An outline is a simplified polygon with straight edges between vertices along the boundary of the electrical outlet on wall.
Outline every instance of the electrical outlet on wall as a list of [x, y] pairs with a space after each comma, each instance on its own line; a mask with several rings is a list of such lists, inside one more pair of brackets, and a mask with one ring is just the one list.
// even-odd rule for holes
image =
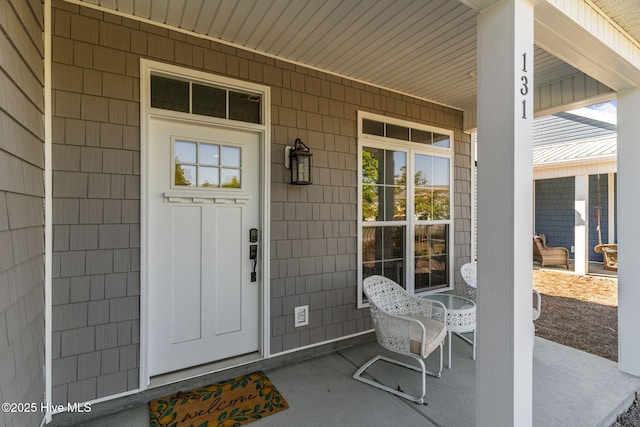
[[309, 321], [309, 314], [308, 305], [303, 306], [299, 306], [294, 308], [294, 327], [299, 327], [308, 325]]

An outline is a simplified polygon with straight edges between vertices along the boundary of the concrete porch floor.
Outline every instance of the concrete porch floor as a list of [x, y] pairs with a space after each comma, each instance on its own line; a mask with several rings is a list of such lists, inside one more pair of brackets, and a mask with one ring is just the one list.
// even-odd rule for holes
[[[264, 371], [289, 403], [289, 409], [250, 424], [257, 427], [304, 426], [437, 426], [475, 426], [475, 362], [471, 358], [471, 347], [456, 336], [453, 340], [452, 369], [444, 368], [441, 378], [427, 377], [427, 406], [416, 404], [352, 379], [352, 375], [359, 366], [374, 355], [384, 351], [374, 342], [368, 342], [303, 361]], [[533, 426], [608, 426], [631, 405], [635, 390], [640, 390], [640, 378], [621, 373], [617, 368], [617, 364], [605, 359], [536, 337], [533, 371]], [[148, 408], [145, 404], [122, 412], [112, 407], [98, 419], [89, 420], [77, 425], [97, 427], [114, 425], [132, 427], [149, 426]], [[379, 362], [369, 369], [376, 379], [394, 387], [399, 384], [405, 392], [413, 393], [419, 389], [419, 373]], [[74, 419], [63, 416], [54, 416], [54, 424], [66, 425]], [[437, 355], [432, 355], [428, 361], [433, 367], [437, 362]], [[100, 405], [95, 405], [96, 416], [100, 411]]]

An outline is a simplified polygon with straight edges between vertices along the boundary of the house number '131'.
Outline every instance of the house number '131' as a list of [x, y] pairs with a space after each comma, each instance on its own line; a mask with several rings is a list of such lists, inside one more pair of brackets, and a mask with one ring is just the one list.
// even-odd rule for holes
[[[522, 54], [523, 61], [523, 65], [522, 72], [525, 73], [521, 76], [521, 80], [522, 86], [521, 84], [520, 93], [525, 98], [529, 91], [528, 83], [528, 78], [525, 74], [527, 73], [527, 67], [526, 52]], [[522, 100], [522, 118], [525, 119], [527, 118], [526, 113], [526, 98]]]

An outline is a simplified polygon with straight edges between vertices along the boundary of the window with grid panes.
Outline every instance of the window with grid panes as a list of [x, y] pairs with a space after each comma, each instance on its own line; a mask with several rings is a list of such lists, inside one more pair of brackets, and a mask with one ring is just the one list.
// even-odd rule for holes
[[[411, 293], [448, 289], [452, 286], [453, 234], [452, 204], [453, 196], [453, 169], [452, 132], [366, 113], [360, 113], [359, 140], [360, 167], [359, 172], [359, 278], [360, 287], [364, 278], [373, 275], [383, 275], [397, 282]], [[366, 304], [363, 294], [359, 288], [359, 305]]]

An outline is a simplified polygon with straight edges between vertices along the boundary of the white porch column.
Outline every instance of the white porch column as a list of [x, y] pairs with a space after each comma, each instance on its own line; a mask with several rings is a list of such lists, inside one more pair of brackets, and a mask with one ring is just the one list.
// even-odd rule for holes
[[478, 272], [477, 320], [478, 329], [476, 426], [512, 426], [526, 427], [532, 425], [532, 358], [533, 332], [531, 322], [532, 267], [533, 179], [532, 140], [533, 100], [533, 7], [526, 0], [504, 0], [480, 13], [478, 20]]
[[640, 311], [637, 306], [640, 299], [640, 227], [638, 223], [640, 208], [640, 194], [638, 190], [638, 165], [640, 165], [640, 145], [637, 140], [640, 133], [640, 121], [637, 116], [640, 109], [640, 89], [632, 89], [618, 94], [618, 230], [618, 327], [619, 331], [618, 340], [619, 348], [618, 353], [619, 367], [621, 371], [640, 376]]
[[575, 214], [574, 237], [574, 270], [576, 274], [585, 275], [588, 271], [588, 233], [589, 213], [588, 211], [589, 175], [579, 175], [575, 177]]

